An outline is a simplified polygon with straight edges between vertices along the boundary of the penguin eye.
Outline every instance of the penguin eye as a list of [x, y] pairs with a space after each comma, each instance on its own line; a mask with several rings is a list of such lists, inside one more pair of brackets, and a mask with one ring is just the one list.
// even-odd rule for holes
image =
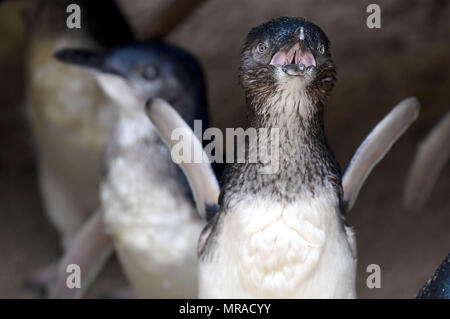
[[319, 43], [318, 50], [321, 54], [324, 54], [325, 52], [325, 46], [321, 43]]
[[260, 43], [258, 44], [256, 49], [259, 54], [260, 54], [264, 53], [267, 49], [267, 44], [263, 43]]
[[158, 71], [156, 67], [156, 66], [149, 64], [148, 65], [144, 65], [141, 70], [141, 74], [143, 78], [150, 81], [155, 79], [158, 75]]

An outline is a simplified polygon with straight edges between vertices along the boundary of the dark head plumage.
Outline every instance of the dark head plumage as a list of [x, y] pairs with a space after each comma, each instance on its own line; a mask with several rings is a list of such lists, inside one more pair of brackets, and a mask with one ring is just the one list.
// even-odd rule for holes
[[[152, 41], [132, 44], [120, 47], [104, 52], [80, 49], [63, 49], [56, 52], [55, 57], [60, 61], [90, 69], [97, 74], [112, 75], [122, 79], [133, 89], [133, 93], [144, 103], [149, 97], [158, 97], [166, 100], [173, 105], [185, 119], [207, 119], [206, 111], [207, 107], [206, 94], [206, 87], [202, 68], [198, 60], [188, 52], [180, 48], [162, 41]], [[189, 121], [189, 125], [194, 124]]]
[[331, 57], [329, 40], [323, 31], [316, 25], [302, 18], [281, 17], [272, 20], [254, 28], [248, 34], [241, 54], [240, 77], [240, 82], [249, 97], [261, 95], [263, 100], [268, 98], [266, 88], [271, 87], [271, 92], [276, 91], [276, 86], [280, 81], [280, 74], [289, 77], [301, 77], [305, 81], [307, 90], [311, 98], [317, 101], [323, 101], [327, 94], [333, 87], [335, 80], [335, 67]]

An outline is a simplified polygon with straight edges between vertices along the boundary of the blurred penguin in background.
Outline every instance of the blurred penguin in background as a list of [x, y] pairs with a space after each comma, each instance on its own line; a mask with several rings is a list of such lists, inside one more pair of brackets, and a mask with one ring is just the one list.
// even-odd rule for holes
[[[155, 127], [145, 115], [146, 100], [158, 98], [161, 103], [169, 102], [192, 129], [195, 120], [201, 120], [203, 130], [208, 127], [206, 92], [202, 68], [196, 59], [183, 50], [159, 40], [147, 43], [138, 43], [102, 53], [94, 51], [65, 49], [57, 52], [55, 56], [61, 61], [81, 66], [94, 72], [102, 88], [118, 105], [118, 121], [108, 143], [106, 154], [105, 175], [101, 187], [101, 209], [107, 232], [112, 236], [120, 261], [131, 284], [139, 298], [193, 298], [197, 296], [197, 266], [196, 247], [200, 232], [206, 221], [197, 214], [188, 183], [182, 171], [172, 160], [170, 151], [164, 143]], [[90, 267], [96, 262], [87, 260], [87, 255], [97, 260], [106, 254], [109, 248], [108, 242], [97, 235], [102, 232], [103, 223], [94, 218], [89, 221], [90, 227], [84, 227], [73, 243], [60, 268], [60, 279], [52, 293], [53, 297], [71, 297], [73, 292], [64, 285], [65, 265], [72, 263], [81, 264], [86, 276], [93, 277], [88, 274], [91, 269], [94, 275], [98, 267]], [[209, 170], [214, 186], [218, 189], [213, 172]]]
[[[27, 86], [29, 117], [36, 145], [40, 188], [46, 213], [60, 235], [63, 242], [68, 241], [88, 215], [98, 208], [99, 202], [98, 189], [105, 142], [111, 128], [115, 124], [116, 117], [112, 103], [102, 92], [92, 75], [73, 67], [62, 64], [53, 58], [53, 53], [62, 47], [110, 48], [133, 41], [133, 35], [127, 23], [112, 0], [93, 1], [85, 0], [65, 0], [59, 1], [35, 0], [28, 18], [30, 34], [27, 63]], [[81, 14], [78, 21], [80, 28], [75, 27], [77, 13]]]
[[[132, 43], [135, 39], [128, 23], [113, 0], [90, 1], [86, 0], [68, 1], [35, 0], [28, 3], [30, 7], [28, 11], [29, 43], [27, 62], [27, 87], [30, 122], [35, 139], [37, 153], [39, 180], [45, 210], [50, 220], [59, 233], [64, 247], [68, 247], [71, 241], [82, 237], [95, 253], [102, 251], [102, 256], [96, 255], [97, 261], [93, 261], [87, 272], [91, 275], [100, 270], [102, 263], [109, 254], [107, 249], [110, 239], [103, 233], [103, 223], [98, 213], [91, 215], [100, 206], [99, 193], [99, 185], [106, 141], [117, 120], [117, 108], [114, 101], [107, 97], [92, 74], [78, 68], [61, 63], [54, 58], [53, 54], [59, 49], [70, 47], [75, 48], [106, 50]], [[148, 25], [147, 38], [160, 38], [165, 36], [202, 1], [195, 3], [174, 2], [161, 10], [160, 17]], [[55, 280], [57, 268], [55, 263], [38, 271], [27, 282], [35, 287], [48, 289]], [[121, 9], [133, 9], [135, 5], [118, 1]], [[133, 22], [135, 14], [127, 14], [129, 20]], [[90, 255], [83, 255], [84, 261], [90, 261]], [[86, 233], [94, 236], [86, 238]], [[69, 251], [65, 256], [71, 256]]]

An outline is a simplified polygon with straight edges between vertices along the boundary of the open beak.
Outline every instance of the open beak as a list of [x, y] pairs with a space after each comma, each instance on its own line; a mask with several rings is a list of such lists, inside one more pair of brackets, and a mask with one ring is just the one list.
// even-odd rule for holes
[[304, 40], [304, 36], [303, 29], [301, 29], [297, 40], [290, 48], [281, 50], [274, 54], [270, 63], [271, 65], [282, 66], [283, 71], [290, 75], [303, 75], [305, 71], [312, 69], [316, 66], [316, 62], [314, 57], [312, 53], [306, 46]]
[[62, 49], [54, 52], [54, 57], [60, 61], [69, 64], [86, 68], [91, 69], [95, 71], [120, 75], [117, 71], [112, 68], [107, 62], [106, 56], [101, 53], [93, 51], [78, 49]]

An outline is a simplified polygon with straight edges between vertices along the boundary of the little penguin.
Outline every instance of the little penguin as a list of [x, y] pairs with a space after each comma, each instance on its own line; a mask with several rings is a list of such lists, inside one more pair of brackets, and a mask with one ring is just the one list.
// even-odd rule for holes
[[[277, 130], [278, 135], [267, 134], [264, 130], [257, 131], [257, 143], [245, 143], [246, 156], [243, 163], [228, 163], [222, 178], [217, 212], [202, 232], [198, 243], [199, 266], [199, 298], [355, 298], [356, 247], [354, 234], [344, 215], [352, 208], [364, 180], [393, 144], [418, 116], [419, 104], [415, 97], [404, 100], [379, 123], [356, 152], [343, 178], [338, 164], [325, 136], [323, 117], [325, 101], [336, 80], [335, 66], [331, 57], [329, 42], [324, 32], [316, 25], [301, 18], [282, 17], [270, 21], [252, 29], [248, 35], [241, 54], [240, 83], [245, 92], [248, 110], [246, 128]], [[252, 161], [248, 158], [259, 152], [258, 148], [271, 149], [270, 160], [277, 161], [278, 170], [267, 173], [267, 158]], [[200, 191], [207, 192], [204, 186]]]
[[[27, 54], [27, 96], [30, 125], [35, 139], [37, 155], [39, 183], [45, 211], [58, 232], [63, 243], [67, 243], [90, 214], [98, 208], [99, 202], [98, 193], [101, 171], [101, 166], [105, 143], [116, 117], [112, 103], [104, 94], [90, 74], [60, 63], [53, 58], [54, 51], [68, 46], [90, 48], [109, 48], [134, 42], [133, 33], [114, 1], [64, 0], [57, 1], [47, 0], [38, 0], [29, 2], [29, 26]], [[69, 6], [79, 6], [81, 17], [81, 28], [68, 28], [67, 23]]]
[[[394, 144], [418, 116], [419, 104], [416, 98], [407, 98], [401, 102], [379, 122], [356, 151], [342, 179], [343, 197], [341, 201], [341, 210], [344, 215], [350, 211], [364, 182], [376, 165], [387, 153]], [[171, 139], [172, 130], [182, 128], [187, 132], [184, 136], [190, 146], [192, 145], [193, 152], [203, 157], [202, 164], [185, 163], [181, 159], [177, 159], [188, 179], [196, 200], [199, 211], [202, 215], [207, 210], [212, 217], [218, 210], [217, 200], [219, 191], [217, 181], [211, 171], [207, 157], [195, 134], [171, 106], [166, 102], [156, 100], [149, 104], [146, 110], [149, 117], [152, 121], [163, 139], [169, 147], [174, 147], [177, 142]], [[205, 227], [199, 243], [199, 254], [201, 258], [207, 240], [212, 236], [216, 224], [213, 218], [210, 223]], [[220, 291], [220, 287], [216, 286], [215, 277], [209, 277], [210, 281], [203, 284], [213, 287], [210, 291]], [[228, 293], [225, 297], [232, 297], [242, 295], [238, 290], [233, 293]], [[228, 235], [232, 238], [232, 233]]]
[[[39, 187], [46, 216], [55, 228], [58, 233], [63, 250], [90, 215], [99, 208], [99, 187], [103, 155], [107, 137], [115, 123], [116, 115], [111, 100], [106, 97], [92, 75], [72, 67], [60, 63], [53, 58], [54, 51], [67, 46], [89, 48], [109, 48], [134, 42], [133, 32], [113, 0], [98, 1], [80, 0], [37, 0], [35, 1], [24, 1], [27, 25], [26, 84], [26, 101], [29, 121], [36, 151], [37, 168]], [[46, 290], [48, 285], [55, 273], [57, 262], [36, 270], [27, 280], [26, 284], [32, 287]], [[66, 21], [75, 7], [80, 10], [81, 28], [69, 28]]]
[[[187, 181], [181, 169], [172, 161], [170, 152], [154, 127], [145, 114], [145, 106], [148, 99], [158, 98], [173, 105], [178, 114], [193, 128], [194, 120], [202, 120], [202, 127], [208, 128], [206, 92], [202, 68], [194, 56], [175, 46], [157, 40], [150, 42], [133, 44], [102, 53], [91, 51], [72, 49], [59, 50], [55, 55], [59, 60], [92, 70], [107, 95], [118, 104], [118, 121], [107, 145], [105, 171], [101, 187], [101, 209], [104, 222], [97, 216], [92, 217], [91, 228], [86, 225], [84, 234], [76, 238], [63, 264], [74, 258], [84, 259], [87, 254], [99, 258], [99, 254], [90, 254], [88, 249], [107, 250], [107, 240], [95, 248], [89, 238], [95, 238], [103, 223], [113, 239], [115, 248], [127, 276], [138, 297], [145, 298], [191, 298], [197, 296], [197, 268], [196, 245], [200, 232], [206, 221], [198, 215]], [[66, 297], [63, 279], [62, 284], [56, 289], [55, 296]], [[89, 268], [91, 262], [84, 260]]]

